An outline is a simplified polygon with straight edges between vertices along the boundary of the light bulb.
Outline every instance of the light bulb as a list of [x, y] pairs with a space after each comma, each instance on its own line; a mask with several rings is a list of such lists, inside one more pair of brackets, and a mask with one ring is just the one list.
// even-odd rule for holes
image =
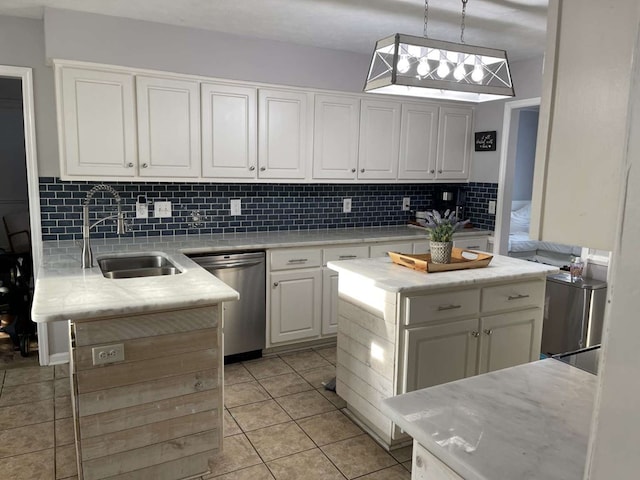
[[398, 72], [402, 73], [406, 73], [410, 68], [409, 56], [405, 55], [401, 55], [399, 61], [398, 59], [397, 68]]
[[459, 81], [463, 79], [466, 73], [465, 69], [464, 68], [464, 64], [461, 63], [457, 65], [457, 66], [454, 70], [453, 74], [455, 79]]
[[430, 69], [428, 61], [426, 57], [422, 58], [422, 60], [421, 58], [417, 67], [417, 72], [419, 76], [423, 77], [427, 75], [429, 73]]
[[436, 71], [437, 75], [441, 78], [444, 78], [449, 75], [450, 71], [450, 69], [445, 59], [441, 59], [438, 67]]
[[481, 83], [484, 77], [484, 74], [482, 66], [479, 60], [477, 58], [475, 64], [473, 71], [471, 75], [471, 79], [475, 82], [477, 83]]

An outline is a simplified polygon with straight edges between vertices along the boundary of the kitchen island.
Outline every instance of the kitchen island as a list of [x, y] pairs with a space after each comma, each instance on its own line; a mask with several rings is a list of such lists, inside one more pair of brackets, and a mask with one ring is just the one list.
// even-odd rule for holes
[[392, 263], [388, 257], [331, 262], [327, 266], [339, 273], [339, 316], [336, 385], [338, 394], [346, 400], [349, 412], [382, 444], [391, 449], [405, 445], [412, 440], [380, 410], [384, 399], [408, 392], [532, 361], [539, 359], [546, 275], [557, 272], [558, 268], [497, 255], [486, 268], [434, 273], [418, 272]]
[[532, 480], [542, 479], [555, 480], [582, 479], [586, 461], [590, 426], [597, 380], [595, 375], [554, 359], [543, 360], [409, 393], [385, 400], [381, 404], [382, 411], [414, 439], [412, 479], [417, 480], [478, 480], [509, 479]]

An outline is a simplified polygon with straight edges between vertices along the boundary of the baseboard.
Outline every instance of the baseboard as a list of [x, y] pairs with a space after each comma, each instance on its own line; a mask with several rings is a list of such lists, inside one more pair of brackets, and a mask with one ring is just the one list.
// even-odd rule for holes
[[64, 352], [62, 353], [58, 353], [50, 355], [48, 365], [53, 365], [69, 363], [70, 359], [69, 353], [68, 352]]

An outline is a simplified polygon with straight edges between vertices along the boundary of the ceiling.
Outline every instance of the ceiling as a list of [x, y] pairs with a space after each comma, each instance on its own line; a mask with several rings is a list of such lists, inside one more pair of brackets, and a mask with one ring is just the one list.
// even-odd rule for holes
[[[42, 18], [45, 6], [219, 31], [254, 37], [367, 54], [372, 52], [375, 41], [394, 33], [402, 33], [423, 36], [424, 4], [422, 0], [0, 0], [0, 15]], [[466, 43], [496, 48], [506, 49], [510, 60], [528, 59], [543, 54], [545, 42], [547, 0], [468, 0], [465, 36]], [[458, 42], [460, 36], [461, 0], [429, 0], [428, 34], [430, 38]]]

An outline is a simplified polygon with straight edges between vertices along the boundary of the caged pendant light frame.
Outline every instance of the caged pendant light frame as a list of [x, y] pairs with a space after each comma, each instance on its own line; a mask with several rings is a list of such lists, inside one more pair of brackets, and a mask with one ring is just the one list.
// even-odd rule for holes
[[490, 48], [464, 44], [465, 17], [467, 0], [462, 0], [461, 43], [449, 42], [429, 39], [427, 35], [428, 13], [428, 0], [425, 1], [424, 37], [403, 34], [399, 33], [379, 40], [376, 44], [364, 89], [364, 92], [472, 102], [482, 102], [507, 98], [515, 96], [506, 51]]

